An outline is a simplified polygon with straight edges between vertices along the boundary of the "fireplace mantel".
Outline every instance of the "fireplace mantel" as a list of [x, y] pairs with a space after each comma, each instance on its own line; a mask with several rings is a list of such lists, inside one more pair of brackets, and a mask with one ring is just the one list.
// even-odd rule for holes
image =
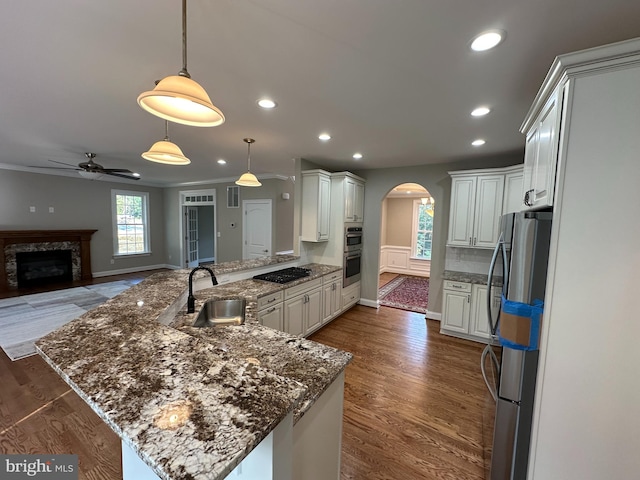
[[92, 280], [90, 243], [91, 237], [97, 230], [81, 229], [83, 230], [0, 230], [0, 291], [5, 291], [9, 289], [8, 279], [7, 281], [5, 247], [9, 245], [29, 243], [64, 242], [79, 242], [80, 246], [81, 280]]

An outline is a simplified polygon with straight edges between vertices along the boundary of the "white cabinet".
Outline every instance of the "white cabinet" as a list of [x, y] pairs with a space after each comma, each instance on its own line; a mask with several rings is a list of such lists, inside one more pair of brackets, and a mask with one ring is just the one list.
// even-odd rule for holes
[[342, 309], [342, 273], [339, 271], [324, 276], [323, 279], [322, 295], [323, 301], [323, 314], [322, 323], [324, 324], [339, 314]]
[[364, 183], [351, 177], [346, 177], [344, 181], [345, 185], [345, 222], [363, 222], [364, 206]]
[[[487, 285], [482, 285], [474, 284], [472, 287], [471, 308], [469, 328], [469, 334], [487, 340], [491, 340], [491, 334], [487, 312], [487, 303], [488, 289]], [[496, 319], [500, 306], [501, 299], [500, 295], [501, 289], [494, 287], [491, 302], [492, 318]]]
[[498, 238], [499, 218], [502, 212], [504, 184], [504, 174], [494, 174], [460, 175], [452, 173], [452, 187], [448, 245], [453, 246], [484, 248], [494, 248]]
[[443, 312], [441, 329], [442, 333], [451, 332], [455, 332], [463, 334], [468, 334], [469, 330], [469, 324], [471, 300], [471, 284], [461, 282], [445, 281], [443, 291]]
[[[488, 287], [484, 285], [445, 280], [443, 287], [443, 312], [441, 328], [441, 333], [486, 343], [490, 341], [491, 336], [487, 312], [487, 303]], [[493, 288], [492, 308], [493, 316], [495, 318], [500, 307], [500, 289]]]
[[558, 151], [559, 133], [562, 110], [560, 106], [562, 102], [562, 86], [558, 88], [549, 98], [534, 120], [530, 122], [526, 131], [525, 158], [523, 188], [523, 209], [536, 209], [553, 206], [553, 201]]
[[502, 214], [518, 212], [522, 211], [524, 209], [523, 198], [523, 183], [524, 175], [522, 165], [505, 174], [505, 182]]
[[257, 319], [260, 324], [277, 330], [284, 330], [283, 317], [283, 291], [278, 291], [271, 294], [258, 298], [257, 303]]
[[356, 282], [342, 289], [342, 309], [343, 311], [351, 307], [357, 303], [360, 299], [360, 282]]
[[294, 335], [305, 336], [320, 327], [322, 323], [322, 279], [318, 278], [284, 290], [284, 329], [286, 332]]
[[302, 208], [301, 241], [320, 242], [328, 241], [330, 237], [331, 187], [331, 177], [328, 172], [321, 170], [302, 171]]
[[364, 214], [364, 190], [365, 180], [349, 172], [337, 172], [331, 174], [332, 184], [332, 199], [335, 200], [334, 208], [343, 208], [342, 212], [336, 210], [335, 214], [340, 214], [343, 216], [336, 219], [341, 223], [350, 222], [362, 222]]

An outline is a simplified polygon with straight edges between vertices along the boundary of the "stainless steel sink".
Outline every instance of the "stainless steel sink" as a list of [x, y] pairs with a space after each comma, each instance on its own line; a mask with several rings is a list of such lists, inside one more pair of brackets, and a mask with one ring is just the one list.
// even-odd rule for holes
[[244, 324], [245, 318], [245, 298], [240, 299], [212, 300], [208, 300], [202, 307], [193, 325], [196, 327], [211, 327], [231, 325], [239, 325]]

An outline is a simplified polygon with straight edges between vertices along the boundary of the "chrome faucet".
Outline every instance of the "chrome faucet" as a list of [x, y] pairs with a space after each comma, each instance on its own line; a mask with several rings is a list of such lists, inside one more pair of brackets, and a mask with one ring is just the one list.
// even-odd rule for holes
[[203, 270], [207, 271], [211, 275], [212, 281], [213, 286], [219, 285], [215, 275], [211, 269], [207, 267], [200, 266], [193, 268], [189, 275], [189, 292], [187, 304], [187, 313], [195, 313], [195, 298], [193, 295], [193, 276], [195, 272], [199, 270]]

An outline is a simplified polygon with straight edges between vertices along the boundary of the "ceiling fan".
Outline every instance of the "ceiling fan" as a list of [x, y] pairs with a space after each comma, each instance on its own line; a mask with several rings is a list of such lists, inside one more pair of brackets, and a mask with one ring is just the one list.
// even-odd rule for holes
[[134, 180], [139, 180], [139, 175], [127, 169], [119, 169], [105, 168], [101, 165], [93, 161], [97, 154], [88, 152], [84, 154], [88, 161], [79, 163], [77, 166], [49, 159], [50, 162], [66, 165], [72, 168], [58, 167], [45, 167], [33, 166], [36, 168], [44, 168], [68, 170], [75, 170], [79, 172], [79, 174], [85, 178], [96, 179], [103, 175], [109, 175]]

